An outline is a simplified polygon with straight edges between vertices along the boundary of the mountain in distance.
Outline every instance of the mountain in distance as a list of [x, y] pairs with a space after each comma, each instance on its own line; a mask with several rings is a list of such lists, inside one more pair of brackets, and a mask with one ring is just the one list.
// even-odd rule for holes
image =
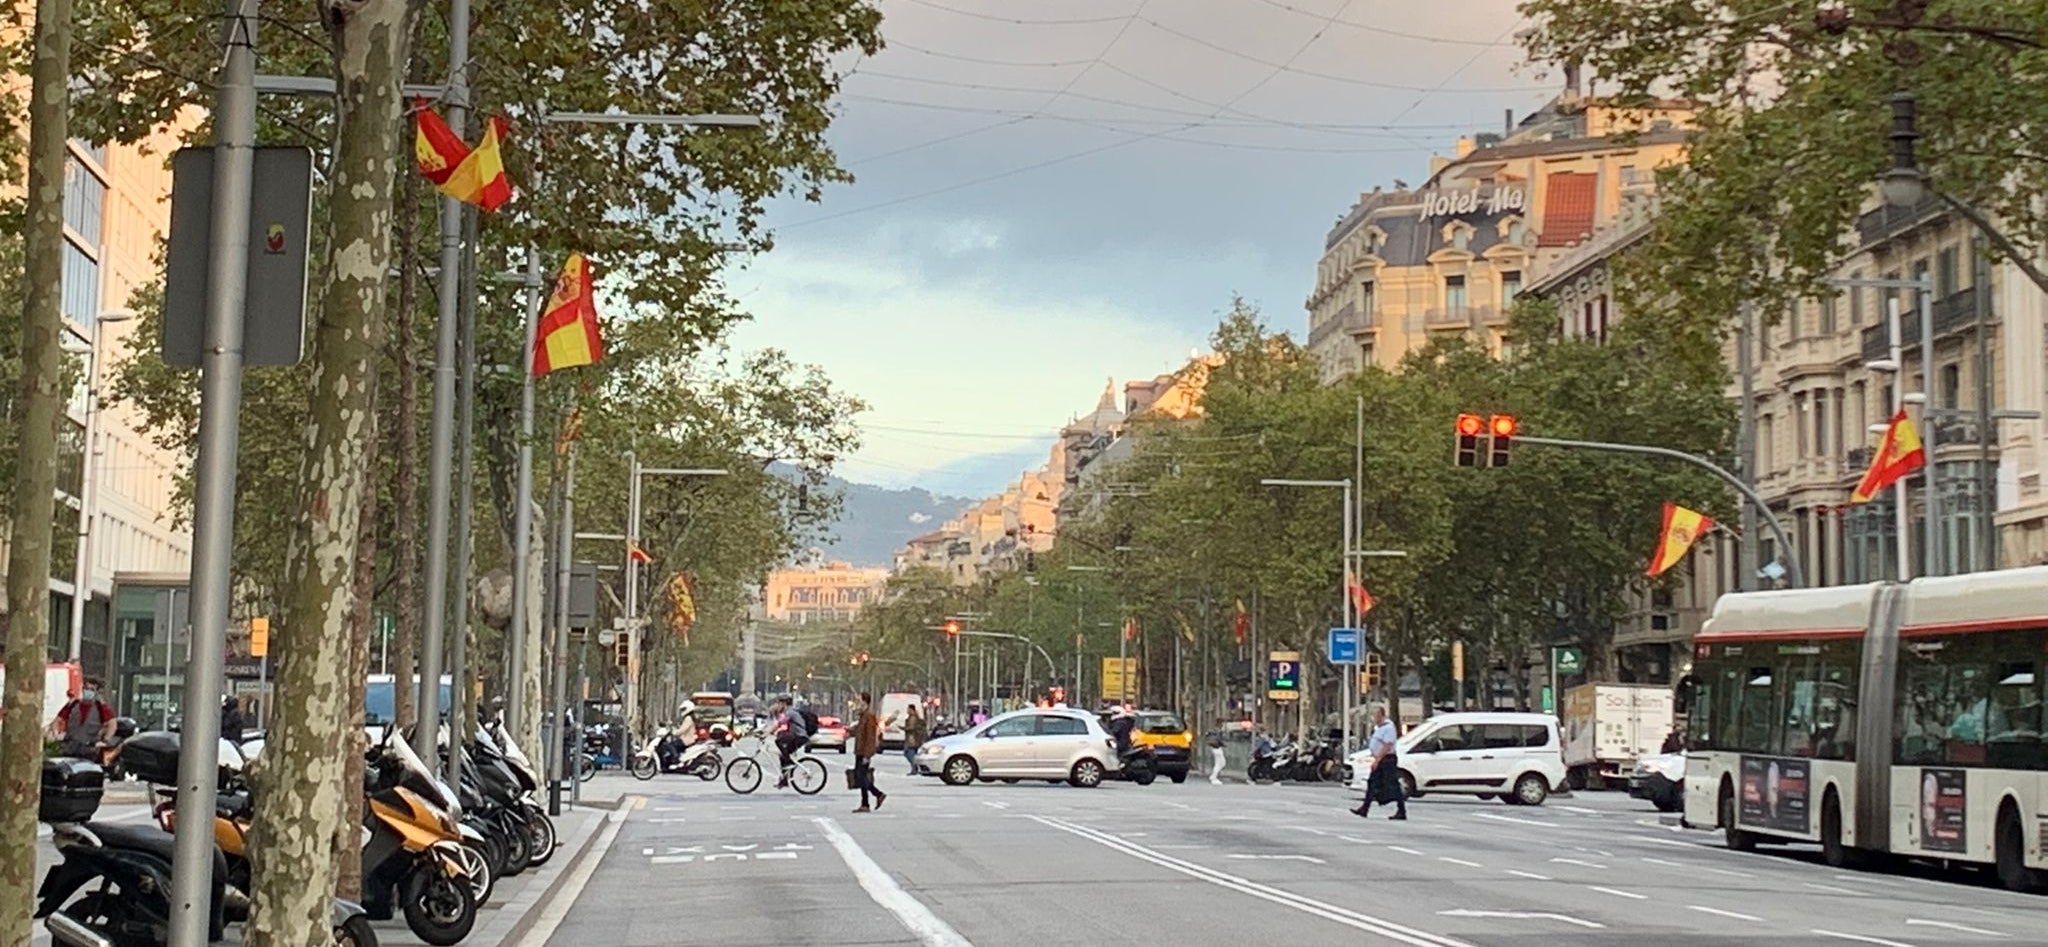
[[891, 488], [848, 481], [830, 476], [827, 487], [843, 496], [841, 516], [827, 528], [828, 535], [820, 545], [826, 559], [844, 561], [856, 566], [890, 567], [895, 553], [911, 538], [936, 529], [976, 501], [970, 499], [933, 493], [921, 487]]

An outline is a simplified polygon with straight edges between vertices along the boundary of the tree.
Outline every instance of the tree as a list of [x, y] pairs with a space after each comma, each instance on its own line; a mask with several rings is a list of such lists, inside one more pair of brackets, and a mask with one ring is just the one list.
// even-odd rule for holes
[[1830, 4], [1787, 4], [1769, 0], [1527, 0], [1520, 8], [1539, 22], [1524, 44], [1538, 61], [1583, 63], [1624, 102], [1673, 93], [1698, 103], [1698, 126], [1686, 166], [1661, 173], [1661, 215], [1654, 232], [1625, 267], [1632, 313], [1665, 302], [1730, 316], [1740, 302], [1755, 301], [1769, 317], [1800, 297], [1823, 291], [1819, 282], [1855, 246], [1845, 239], [1873, 197], [1873, 181], [1888, 165], [1889, 94], [1910, 91], [1920, 106], [1918, 161], [1937, 189], [1988, 212], [2027, 254], [2037, 254], [2048, 231], [2048, 211], [2034, 198], [2048, 186], [2048, 88], [2013, 78], [2037, 73], [2048, 61], [2048, 3], [2038, 0], [1928, 3], [1924, 0], [1853, 0]]
[[63, 265], [63, 209], [72, 31], [70, 0], [37, 0], [33, 27], [24, 247], [26, 285], [19, 324], [20, 391], [8, 418], [17, 438], [9, 514], [5, 716], [0, 728], [0, 888], [15, 893], [0, 900], [0, 942], [28, 944], [31, 934], [31, 900], [36, 864], [35, 811], [40, 785], [42, 706], [56, 472], [56, 428], [64, 399], [58, 388], [63, 364], [59, 338], [63, 331], [60, 291]]
[[348, 693], [362, 684], [350, 679], [352, 598], [371, 441], [378, 337], [387, 300], [385, 281], [391, 257], [395, 176], [401, 163], [399, 80], [405, 75], [410, 5], [406, 0], [333, 3], [325, 9], [335, 48], [338, 135], [329, 198], [329, 259], [313, 344], [309, 420], [298, 478], [298, 521], [290, 545], [286, 608], [279, 633], [278, 705], [253, 820], [250, 943], [256, 946], [324, 947], [330, 940], [334, 861], [329, 857], [345, 807], [340, 794], [357, 790], [342, 779], [345, 766], [334, 751], [348, 736]]

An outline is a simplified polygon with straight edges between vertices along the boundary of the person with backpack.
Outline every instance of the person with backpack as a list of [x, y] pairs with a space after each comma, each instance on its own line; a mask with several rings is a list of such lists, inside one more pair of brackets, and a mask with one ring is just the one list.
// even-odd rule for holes
[[60, 710], [53, 724], [64, 755], [98, 761], [98, 745], [113, 741], [116, 727], [116, 714], [112, 705], [101, 697], [105, 682], [95, 677], [87, 677], [79, 693]]
[[815, 731], [817, 716], [807, 706], [800, 708], [794, 706], [791, 697], [777, 697], [770, 707], [777, 719], [774, 739], [779, 755], [781, 769], [777, 788], [787, 787], [789, 777], [795, 766], [794, 754], [807, 746], [811, 735]]

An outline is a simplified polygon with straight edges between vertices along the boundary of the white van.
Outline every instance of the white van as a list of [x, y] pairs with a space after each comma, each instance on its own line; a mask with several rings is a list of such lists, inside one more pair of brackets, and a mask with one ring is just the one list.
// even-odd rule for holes
[[927, 713], [922, 696], [916, 693], [894, 692], [883, 694], [877, 704], [876, 710], [879, 720], [886, 721], [881, 735], [883, 749], [901, 749], [904, 742], [904, 724], [909, 707], [917, 706], [921, 715]]
[[[1552, 791], [1563, 789], [1567, 774], [1556, 717], [1539, 713], [1474, 712], [1439, 714], [1424, 721], [1398, 740], [1396, 746], [1403, 791], [1411, 799], [1435, 792], [1498, 796], [1511, 805], [1541, 805]], [[1353, 787], [1363, 791], [1370, 764], [1369, 754], [1361, 752], [1352, 756]]]

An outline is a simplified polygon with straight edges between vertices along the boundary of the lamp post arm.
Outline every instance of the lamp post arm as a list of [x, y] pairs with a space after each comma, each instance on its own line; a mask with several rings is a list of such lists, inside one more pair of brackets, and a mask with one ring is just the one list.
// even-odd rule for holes
[[1753, 506], [1778, 543], [1781, 556], [1786, 564], [1788, 584], [1794, 588], [1804, 587], [1803, 576], [1796, 550], [1773, 513], [1751, 487], [1730, 472], [1706, 458], [1680, 451], [1654, 446], [1560, 439], [1524, 435], [1514, 438], [1518, 442], [1562, 447], [1663, 457], [1682, 461], [1709, 471], [1741, 493]]
[[1935, 194], [1952, 209], [1967, 220], [1992, 243], [2044, 293], [2048, 293], [2048, 273], [2044, 273], [2027, 255], [1975, 208], [1943, 191], [1936, 189]]

